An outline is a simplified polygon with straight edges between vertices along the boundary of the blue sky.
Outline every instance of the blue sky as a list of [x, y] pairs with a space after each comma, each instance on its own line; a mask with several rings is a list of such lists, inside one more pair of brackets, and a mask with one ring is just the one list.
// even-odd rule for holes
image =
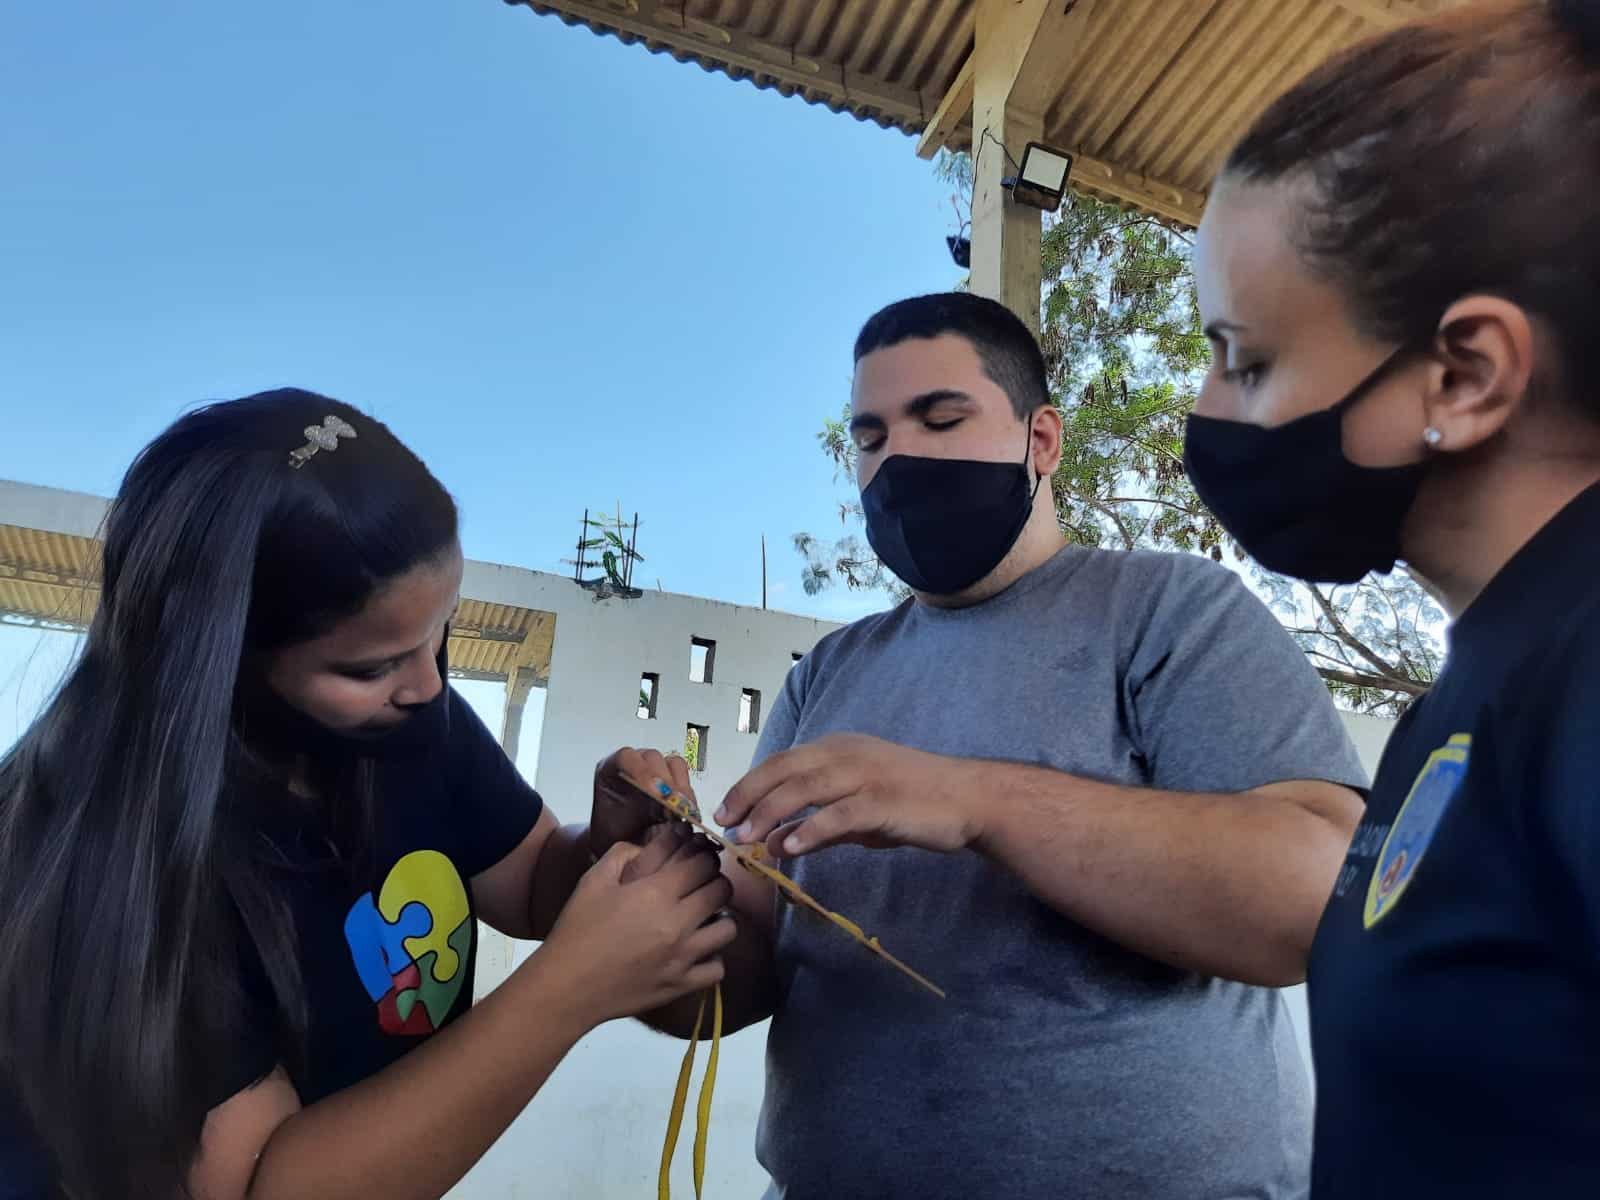
[[[760, 602], [760, 536], [768, 538], [773, 606], [842, 619], [879, 605], [848, 595], [803, 596], [791, 533], [837, 530], [837, 485], [813, 435], [847, 396], [854, 330], [882, 302], [956, 282], [942, 238], [953, 226], [948, 194], [907, 138], [490, 0], [279, 0], [259, 5], [91, 2], [10, 6], [0, 53], [0, 477], [110, 495], [133, 453], [189, 404], [287, 383], [322, 390], [377, 413], [413, 445], [461, 500], [468, 555], [559, 572], [586, 505], [641, 513], [642, 582], [744, 604]], [[0, 709], [14, 707], [16, 666], [27, 654], [41, 671], [34, 636], [0, 630]]]

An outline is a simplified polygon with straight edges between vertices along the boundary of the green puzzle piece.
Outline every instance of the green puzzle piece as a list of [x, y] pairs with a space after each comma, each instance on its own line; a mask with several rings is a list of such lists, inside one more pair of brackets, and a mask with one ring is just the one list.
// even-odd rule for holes
[[421, 980], [420, 987], [407, 989], [396, 996], [396, 1009], [401, 1022], [408, 1021], [418, 1001], [424, 1004], [434, 1030], [439, 1028], [456, 1000], [464, 981], [466, 960], [472, 946], [473, 930], [471, 919], [461, 923], [448, 939], [448, 944], [457, 955], [460, 966], [454, 976], [444, 981], [435, 980], [434, 973], [438, 958], [437, 952], [429, 951], [416, 960]]

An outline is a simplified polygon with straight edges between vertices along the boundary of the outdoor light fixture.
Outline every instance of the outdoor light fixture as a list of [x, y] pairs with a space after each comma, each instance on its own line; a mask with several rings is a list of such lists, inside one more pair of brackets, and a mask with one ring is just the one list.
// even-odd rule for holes
[[1073, 160], [1073, 155], [1035, 142], [1029, 142], [1025, 149], [1015, 178], [1006, 182], [1015, 201], [1050, 212], [1057, 211], [1065, 194]]
[[970, 269], [971, 263], [971, 244], [969, 238], [963, 234], [948, 235], [945, 239], [953, 260], [957, 266], [963, 269]]

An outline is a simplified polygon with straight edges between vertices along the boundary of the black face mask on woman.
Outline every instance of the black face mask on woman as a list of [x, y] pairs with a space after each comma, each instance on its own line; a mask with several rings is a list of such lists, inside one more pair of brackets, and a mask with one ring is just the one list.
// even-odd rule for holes
[[1343, 416], [1415, 351], [1404, 346], [1387, 358], [1337, 404], [1273, 428], [1192, 414], [1188, 420], [1184, 457], [1187, 474], [1199, 497], [1246, 552], [1267, 569], [1314, 583], [1355, 583], [1370, 572], [1391, 572], [1399, 556], [1401, 529], [1430, 464], [1426, 461], [1386, 469], [1353, 464], [1343, 453]]
[[[1016, 543], [1028, 521], [1042, 475], [1030, 484], [1026, 453], [1022, 462], [996, 462], [894, 455], [886, 459], [861, 497], [869, 544], [883, 563], [910, 588], [931, 595], [953, 595], [971, 587], [993, 571]], [[1028, 444], [1031, 449], [1032, 421], [1027, 422]]]
[[236, 721], [241, 737], [254, 748], [277, 754], [304, 754], [327, 761], [360, 758], [387, 760], [411, 758], [442, 751], [449, 738], [448, 629], [435, 660], [442, 688], [432, 700], [410, 709], [408, 717], [394, 726], [379, 730], [336, 730], [325, 725], [286, 701], [263, 682], [241, 685]]

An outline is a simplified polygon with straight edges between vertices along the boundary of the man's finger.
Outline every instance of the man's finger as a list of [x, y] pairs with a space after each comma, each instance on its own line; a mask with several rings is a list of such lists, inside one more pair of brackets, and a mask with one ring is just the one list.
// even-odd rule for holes
[[731, 828], [745, 821], [751, 811], [771, 792], [796, 773], [802, 773], [817, 761], [816, 749], [811, 746], [801, 746], [776, 754], [745, 775], [729, 792], [714, 817], [715, 821], [725, 828]]
[[854, 791], [854, 785], [850, 774], [837, 768], [821, 766], [814, 769], [796, 772], [780, 783], [759, 802], [732, 835], [740, 844], [752, 844], [766, 840], [776, 828], [808, 808], [832, 805]]
[[779, 827], [769, 837], [769, 850], [780, 857], [795, 857], [843, 843], [856, 843], [882, 837], [884, 824], [882, 817], [870, 806], [853, 797], [821, 809], [805, 820]]

